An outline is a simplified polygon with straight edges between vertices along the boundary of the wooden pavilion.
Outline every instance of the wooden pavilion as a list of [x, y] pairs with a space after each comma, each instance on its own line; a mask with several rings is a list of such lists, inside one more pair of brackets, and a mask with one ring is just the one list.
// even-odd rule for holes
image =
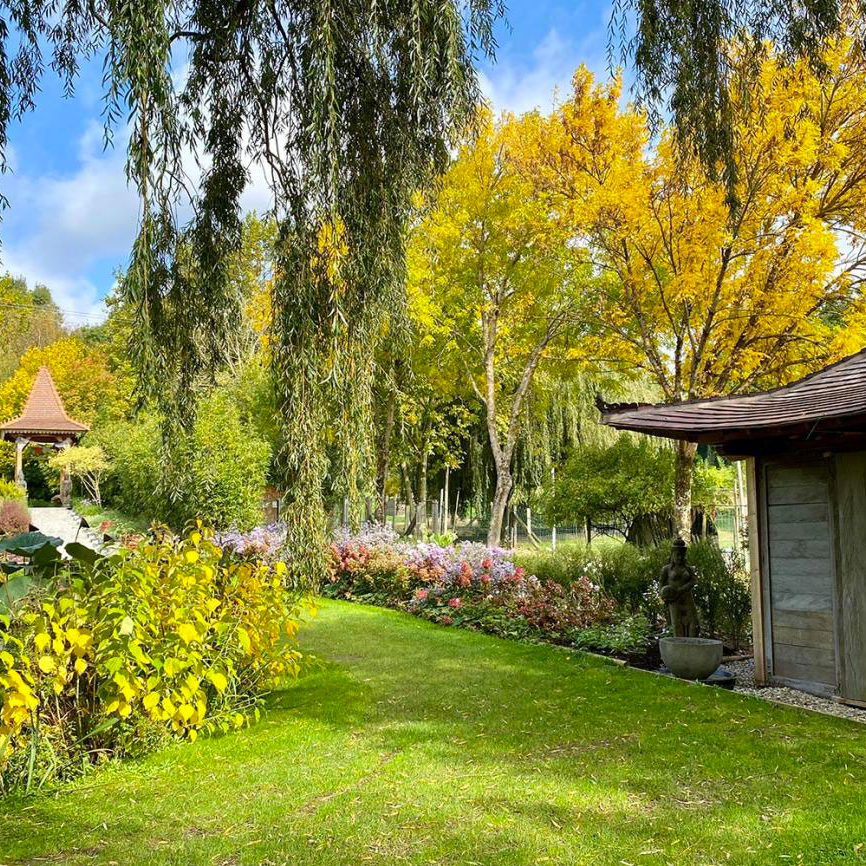
[[601, 404], [603, 422], [618, 429], [713, 445], [722, 455], [746, 461], [747, 471], [755, 674], [758, 683], [776, 682], [866, 706], [866, 350], [789, 385], [758, 394], [654, 405]]
[[[28, 445], [61, 449], [68, 447], [90, 429], [69, 417], [47, 367], [43, 365], [37, 373], [22, 415], [0, 425], [0, 439], [16, 442], [16, 457], [15, 482], [26, 491], [26, 483], [23, 471], [23, 452]], [[60, 478], [60, 493], [63, 504], [68, 505], [71, 491], [70, 479], [64, 475]]]

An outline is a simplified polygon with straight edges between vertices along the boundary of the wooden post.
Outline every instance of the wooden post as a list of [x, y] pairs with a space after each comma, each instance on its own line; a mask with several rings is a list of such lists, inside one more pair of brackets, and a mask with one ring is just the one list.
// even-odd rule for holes
[[433, 532], [438, 534], [439, 530], [439, 501], [434, 501], [431, 506], [432, 510], [432, 524]]
[[348, 525], [348, 519], [349, 503], [348, 496], [344, 496], [342, 502], [341, 523], [341, 527], [346, 528]]
[[450, 497], [449, 482], [450, 468], [446, 464], [445, 473], [445, 479], [443, 495], [443, 506], [441, 514], [442, 527], [440, 531], [443, 532], [447, 531], [449, 522], [448, 517], [450, 513]]
[[754, 679], [756, 684], [762, 685], [767, 682], [766, 652], [764, 634], [764, 608], [763, 585], [761, 570], [761, 549], [758, 484], [759, 483], [756, 458], [747, 458], [746, 463], [746, 474], [748, 509], [748, 535], [752, 606], [752, 623], [754, 662]]
[[531, 509], [528, 505], [526, 508], [526, 521], [527, 535], [531, 541], [533, 536], [532, 529], [532, 518]]

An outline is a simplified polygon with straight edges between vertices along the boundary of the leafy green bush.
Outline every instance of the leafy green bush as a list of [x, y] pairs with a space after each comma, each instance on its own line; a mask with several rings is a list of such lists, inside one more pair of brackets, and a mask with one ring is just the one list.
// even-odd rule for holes
[[[555, 581], [566, 588], [583, 577], [600, 586], [605, 595], [614, 600], [620, 611], [644, 617], [650, 624], [661, 624], [665, 617], [665, 607], [658, 594], [658, 581], [662, 568], [670, 559], [670, 544], [663, 544], [652, 547], [637, 547], [628, 543], [619, 545], [571, 546], [556, 551], [520, 555], [514, 560], [528, 572], [545, 581]], [[704, 631], [709, 634], [722, 636], [738, 646], [747, 639], [751, 620], [751, 601], [749, 580], [742, 555], [723, 551], [711, 540], [694, 541], [689, 547], [688, 562], [698, 571], [695, 597]]]
[[0, 479], [0, 501], [7, 500], [26, 502], [26, 495], [25, 491], [12, 481]]
[[632, 615], [610, 624], [599, 624], [593, 625], [574, 633], [574, 644], [580, 648], [619, 654], [634, 654], [644, 652], [651, 637], [651, 625], [643, 615]]
[[178, 436], [168, 460], [163, 460], [158, 418], [145, 415], [132, 422], [124, 422], [105, 428], [91, 435], [107, 454], [111, 467], [103, 486], [103, 499], [118, 510], [166, 523], [177, 530], [196, 517], [218, 528], [233, 526], [244, 529], [255, 525], [261, 518], [261, 504], [270, 454], [269, 447], [257, 434], [242, 423], [237, 408], [218, 392], [202, 403], [191, 434]]
[[699, 541], [691, 544], [688, 551], [688, 561], [697, 571], [697, 579], [694, 593], [701, 620], [703, 630], [710, 635], [720, 635], [730, 640], [735, 648], [747, 639], [751, 622], [751, 604], [750, 583], [743, 556], [736, 552], [723, 551], [710, 541]]
[[[258, 718], [263, 692], [297, 673], [300, 657], [295, 644], [299, 612], [298, 597], [285, 587], [286, 563], [243, 560], [227, 555], [198, 530], [181, 539], [164, 530], [143, 544], [105, 558], [79, 545], [66, 545], [73, 561], [61, 561], [46, 538], [40, 546], [37, 532], [21, 537], [30, 544], [31, 568], [8, 577], [12, 602], [0, 616], [0, 767], [5, 787], [72, 774], [93, 761], [131, 753], [167, 735], [194, 739], [201, 733], [232, 730]], [[35, 581], [21, 598], [21, 581]]]

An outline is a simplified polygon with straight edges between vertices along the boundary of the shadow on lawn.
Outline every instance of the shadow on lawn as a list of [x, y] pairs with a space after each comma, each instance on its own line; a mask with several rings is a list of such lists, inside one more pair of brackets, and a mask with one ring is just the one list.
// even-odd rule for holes
[[[397, 613], [331, 604], [303, 638], [304, 648], [320, 657], [292, 687], [272, 695], [266, 720], [239, 736], [208, 740], [161, 756], [153, 787], [145, 778], [126, 782], [136, 795], [173, 796], [174, 763], [203, 787], [229, 798], [257, 778], [254, 798], [274, 797], [277, 781], [257, 775], [282, 760], [288, 780], [306, 752], [292, 740], [292, 725], [325, 742], [331, 752], [347, 748], [345, 772], [310, 770], [312, 781], [274, 827], [254, 808], [251, 826], [273, 839], [298, 863], [318, 863], [310, 840], [325, 834], [347, 864], [371, 859], [389, 863], [406, 855], [423, 864], [464, 851], [461, 861], [535, 863], [544, 855], [572, 863], [582, 844], [597, 845], [606, 862], [619, 863], [621, 852], [650, 851], [639, 863], [716, 862], [704, 849], [730, 853], [732, 863], [779, 862], [779, 854], [809, 852], [808, 863], [862, 862], [853, 850], [866, 828], [858, 803], [866, 778], [866, 748], [861, 730], [841, 720], [818, 717], [702, 687], [689, 686], [558, 649], [519, 644], [436, 626]], [[119, 838], [139, 846], [155, 832], [181, 834], [169, 862], [198, 863], [199, 840], [182, 837], [182, 826], [150, 800], [144, 814], [120, 816], [110, 831], [115, 854]], [[68, 808], [56, 813], [51, 804], [37, 799], [27, 805], [33, 826], [54, 831], [62, 821], [63, 837], [97, 844], [101, 835]], [[361, 836], [345, 816], [353, 810], [370, 820]], [[384, 810], [401, 798], [407, 814], [399, 820]], [[758, 846], [774, 844], [765, 862]], [[252, 847], [241, 862], [259, 862]], [[62, 794], [64, 801], [78, 796], [74, 788]], [[848, 778], [850, 786], [826, 784]], [[227, 852], [239, 840], [225, 839]]]

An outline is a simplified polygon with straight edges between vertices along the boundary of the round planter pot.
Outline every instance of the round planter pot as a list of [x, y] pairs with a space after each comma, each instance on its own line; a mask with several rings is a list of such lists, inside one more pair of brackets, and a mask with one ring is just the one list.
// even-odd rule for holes
[[680, 678], [704, 680], [716, 670], [721, 662], [723, 653], [723, 645], [720, 640], [686, 637], [664, 637], [659, 640], [660, 654], [665, 665], [671, 673]]

